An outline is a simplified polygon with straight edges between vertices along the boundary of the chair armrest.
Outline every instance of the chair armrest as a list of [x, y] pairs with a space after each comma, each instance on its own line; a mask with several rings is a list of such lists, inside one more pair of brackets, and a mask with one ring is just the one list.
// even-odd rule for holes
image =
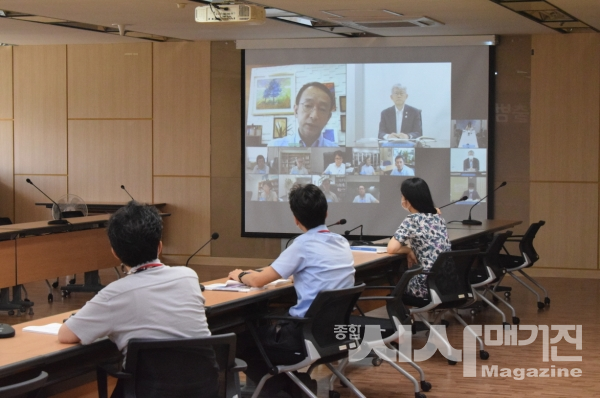
[[387, 301], [393, 299], [393, 297], [391, 296], [368, 296], [364, 297], [359, 297], [358, 301], [377, 300], [382, 301], [380, 300]]
[[244, 360], [237, 358], [235, 358], [235, 362], [233, 368], [232, 366], [231, 371], [236, 372], [241, 372], [246, 370], [247, 368], [247, 364]]
[[287, 320], [296, 322], [301, 323], [305, 323], [311, 320], [308, 318], [300, 317], [296, 317], [288, 315], [278, 314], [274, 314], [272, 315], [266, 315], [259, 318], [259, 319], [274, 320]]
[[366, 285], [365, 290], [385, 289], [391, 290], [395, 289], [395, 286], [367, 286]]

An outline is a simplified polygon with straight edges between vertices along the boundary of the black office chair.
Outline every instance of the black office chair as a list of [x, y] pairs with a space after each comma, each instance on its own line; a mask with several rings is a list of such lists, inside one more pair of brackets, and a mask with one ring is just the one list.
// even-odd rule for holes
[[[27, 292], [23, 284], [19, 285], [13, 286], [13, 298], [11, 302], [10, 297], [10, 288], [4, 288], [0, 289], [0, 311], [7, 311], [8, 315], [20, 314], [27, 312], [31, 315], [35, 314], [33, 310], [34, 303], [29, 300]], [[8, 217], [0, 217], [0, 225], [13, 225], [12, 220]], [[21, 299], [21, 290], [24, 294], [24, 299]]]
[[[486, 251], [480, 254], [480, 260], [476, 268], [472, 269], [470, 275], [470, 281], [473, 288], [478, 299], [483, 301], [489, 307], [493, 309], [502, 316], [502, 322], [504, 326], [509, 326], [504, 312], [486, 297], [487, 292], [491, 294], [495, 301], [507, 306], [511, 310], [512, 316], [512, 322], [516, 325], [520, 323], [520, 319], [516, 315], [514, 307], [500, 297], [493, 289], [505, 274], [506, 270], [502, 265], [500, 258], [500, 253], [507, 239], [512, 235], [512, 231], [508, 231], [494, 236]], [[474, 315], [476, 309], [471, 309], [471, 314]]]
[[[335, 290], [324, 290], [317, 295], [304, 317], [294, 317], [287, 315], [270, 315], [260, 319], [279, 320], [287, 320], [302, 323], [302, 331], [305, 344], [301, 362], [289, 365], [273, 365], [259, 339], [253, 324], [248, 322], [249, 329], [269, 369], [269, 373], [262, 377], [255, 390], [252, 398], [258, 397], [266, 381], [275, 375], [285, 373], [304, 393], [313, 398], [318, 398], [300, 379], [294, 372], [309, 365], [308, 376], [314, 367], [320, 364], [324, 364], [349, 388], [359, 397], [365, 397], [340, 371], [332, 366], [331, 362], [338, 361], [348, 357], [349, 350], [357, 348], [357, 343], [348, 336], [341, 339], [336, 338], [335, 327], [339, 325], [348, 325], [350, 316], [359, 297], [366, 285], [362, 284], [350, 288]], [[333, 390], [333, 378], [330, 382], [329, 397], [339, 397], [339, 393]]]
[[[532, 223], [524, 235], [514, 235], [507, 240], [507, 242], [519, 242], [520, 256], [512, 255], [504, 248], [506, 254], [500, 256], [501, 263], [509, 275], [531, 292], [536, 295], [538, 308], [541, 309], [550, 304], [550, 300], [547, 290], [538, 282], [524, 272], [524, 268], [530, 268], [539, 260], [539, 256], [534, 248], [533, 243], [537, 233], [542, 226], [545, 225], [545, 221], [540, 221], [536, 223]], [[543, 291], [544, 296], [544, 300], [542, 301], [540, 294], [514, 273], [518, 272], [533, 284]], [[510, 297], [511, 287], [506, 287], [498, 286], [493, 290], [498, 291], [505, 291], [505, 297]]]
[[128, 344], [125, 369], [121, 371], [114, 371], [109, 364], [97, 367], [97, 378], [99, 398], [107, 398], [107, 374], [117, 378], [122, 387], [123, 397], [163, 398], [178, 397], [232, 398], [240, 395], [239, 372], [246, 369], [245, 362], [235, 358], [236, 335], [232, 333], [201, 338], [160, 339], [131, 339]]
[[18, 383], [2, 387], [0, 387], [0, 397], [5, 398], [14, 398], [18, 397], [23, 398], [39, 398], [43, 397], [42, 391], [48, 377], [48, 373], [41, 371], [38, 376], [23, 382]]
[[[424, 313], [432, 311], [441, 311], [437, 318], [440, 319], [447, 311], [475, 337], [479, 344], [480, 350], [480, 358], [485, 360], [489, 358], [489, 353], [486, 351], [482, 340], [457, 313], [457, 308], [463, 308], [474, 301], [474, 293], [469, 281], [469, 274], [480, 252], [476, 249], [472, 250], [465, 250], [444, 252], [439, 254], [430, 271], [422, 273], [428, 276], [426, 280], [429, 292], [429, 299], [413, 298], [409, 301], [409, 296], [405, 295], [403, 300], [405, 304], [413, 306], [409, 313], [423, 324], [445, 345], [446, 351], [445, 355], [450, 365], [456, 365], [458, 358], [454, 357], [451, 346], [444, 336], [438, 332], [424, 316]], [[414, 328], [419, 329], [415, 321]], [[446, 327], [448, 322], [442, 322]]]
[[[388, 318], [377, 318], [363, 315], [350, 317], [350, 325], [360, 325], [361, 335], [370, 326], [376, 326], [381, 332], [382, 341], [369, 341], [363, 337], [360, 347], [356, 354], [361, 358], [366, 354], [375, 355], [378, 359], [374, 360], [373, 364], [378, 366], [383, 361], [389, 364], [413, 383], [416, 398], [426, 398], [425, 394], [421, 393], [420, 389], [428, 392], [431, 388], [431, 384], [425, 380], [425, 375], [421, 368], [391, 343], [403, 344], [405, 331], [403, 326], [407, 326], [410, 332], [411, 326], [411, 318], [408, 310], [402, 302], [402, 297], [411, 278], [421, 273], [423, 269], [422, 267], [415, 267], [405, 271], [396, 286], [368, 286], [364, 289], [391, 290], [390, 294], [386, 296], [364, 296], [359, 298], [358, 306], [362, 301], [385, 301]], [[404, 369], [394, 362], [393, 358], [385, 354], [385, 349], [392, 350], [400, 357], [419, 372], [420, 383]]]

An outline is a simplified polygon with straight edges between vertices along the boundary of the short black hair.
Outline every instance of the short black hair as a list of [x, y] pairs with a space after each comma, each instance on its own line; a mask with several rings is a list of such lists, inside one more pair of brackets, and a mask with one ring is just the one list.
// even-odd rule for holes
[[298, 92], [295, 101], [295, 105], [299, 105], [301, 97], [304, 91], [310, 87], [314, 87], [319, 89], [327, 94], [330, 100], [330, 113], [333, 109], [335, 104], [335, 98], [334, 94], [330, 91], [328, 87], [321, 83], [317, 82], [312, 82], [304, 84]]
[[420, 213], [426, 213], [437, 214], [437, 210], [435, 207], [428, 185], [423, 179], [416, 177], [410, 178], [404, 181], [401, 186], [401, 192], [403, 197]]
[[340, 156], [343, 160], [344, 156], [344, 152], [343, 152], [340, 150], [336, 150], [334, 153], [334, 159], [335, 157], [336, 156]]
[[401, 156], [400, 154], [396, 156], [394, 160], [396, 161], [399, 157], [400, 158], [403, 160], [404, 163], [405, 161], [402, 155]]
[[326, 198], [323, 192], [316, 186], [312, 184], [298, 185], [291, 188], [289, 195], [290, 208], [293, 214], [300, 223], [307, 229], [311, 229], [324, 224], [326, 219], [328, 206]]
[[135, 201], [130, 201], [127, 205], [116, 211], [110, 218], [108, 222], [107, 231], [108, 237], [112, 248], [119, 259], [126, 265], [132, 267], [154, 260], [158, 257], [158, 251], [159, 243], [161, 239], [163, 226], [162, 219], [157, 209], [153, 206], [141, 204]]
[[263, 161], [265, 161], [265, 159], [263, 155], [258, 155], [256, 159], [257, 163], [258, 161], [258, 160], [262, 158]]

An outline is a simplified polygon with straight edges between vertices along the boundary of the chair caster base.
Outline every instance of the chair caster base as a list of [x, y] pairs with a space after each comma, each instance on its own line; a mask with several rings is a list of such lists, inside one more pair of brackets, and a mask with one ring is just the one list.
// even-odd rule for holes
[[426, 392], [431, 390], [432, 386], [432, 384], [431, 383], [424, 380], [420, 382], [421, 389]]
[[520, 322], [520, 318], [516, 317], [514, 317], [513, 316], [512, 321], [514, 325], [518, 325]]
[[484, 350], [480, 350], [480, 358], [483, 360], [487, 360], [489, 358], [489, 354], [488, 352]]
[[544, 309], [545, 305], [543, 302], [539, 302], [537, 303], [538, 309]]

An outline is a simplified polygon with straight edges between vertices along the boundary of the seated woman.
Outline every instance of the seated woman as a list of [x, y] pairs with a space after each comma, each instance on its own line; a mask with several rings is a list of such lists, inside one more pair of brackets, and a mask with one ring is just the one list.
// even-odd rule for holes
[[272, 184], [271, 182], [267, 180], [262, 184], [262, 188], [263, 192], [261, 194], [260, 192], [259, 201], [278, 201], [278, 197], [276, 192], [272, 190]]
[[[409, 178], [401, 184], [401, 206], [410, 213], [402, 222], [388, 244], [387, 253], [403, 253], [407, 255], [408, 264], [409, 268], [416, 264], [421, 265], [425, 272], [431, 269], [439, 254], [451, 249], [445, 222], [434, 205], [427, 183], [422, 178]], [[429, 294], [426, 281], [427, 275], [419, 274], [410, 280], [403, 299], [404, 303], [408, 305], [421, 307], [425, 305], [429, 299]]]

